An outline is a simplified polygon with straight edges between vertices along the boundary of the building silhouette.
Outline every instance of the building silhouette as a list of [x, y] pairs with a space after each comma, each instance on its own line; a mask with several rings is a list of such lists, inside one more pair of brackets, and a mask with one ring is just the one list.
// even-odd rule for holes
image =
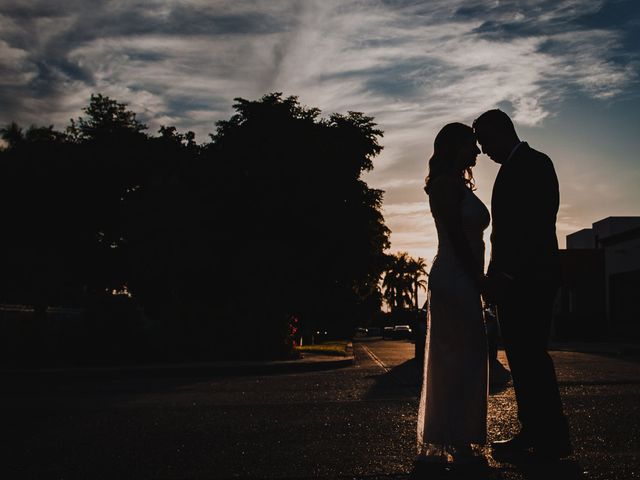
[[554, 321], [554, 336], [558, 339], [590, 339], [594, 340], [615, 339], [630, 341], [640, 341], [640, 217], [609, 217], [593, 223], [592, 227], [575, 232], [567, 236], [567, 249], [559, 251], [563, 270], [563, 285], [557, 300]]

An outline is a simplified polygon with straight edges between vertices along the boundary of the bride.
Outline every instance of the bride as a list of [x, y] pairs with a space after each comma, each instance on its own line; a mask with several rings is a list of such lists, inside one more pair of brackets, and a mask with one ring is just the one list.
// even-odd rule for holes
[[434, 152], [429, 161], [429, 170], [425, 188], [438, 234], [438, 251], [430, 272], [428, 328], [425, 349], [423, 377], [418, 418], [418, 460], [465, 464], [486, 461], [478, 447], [486, 443], [488, 376], [487, 344], [480, 293], [484, 267], [484, 250], [483, 233], [490, 221], [489, 211], [473, 192], [474, 187], [471, 169], [475, 164], [479, 150], [471, 127], [460, 123], [450, 123], [443, 127], [434, 140]]

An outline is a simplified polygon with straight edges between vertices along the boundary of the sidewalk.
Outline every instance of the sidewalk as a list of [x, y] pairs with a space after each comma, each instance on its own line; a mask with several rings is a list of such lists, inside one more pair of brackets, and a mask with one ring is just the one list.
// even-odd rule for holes
[[106, 376], [125, 375], [163, 376], [167, 375], [184, 376], [219, 376], [288, 373], [323, 370], [345, 367], [354, 364], [353, 347], [351, 341], [347, 347], [347, 356], [341, 356], [304, 352], [301, 359], [258, 361], [225, 361], [130, 365], [44, 368], [0, 368], [0, 375], [8, 377], [15, 376], [31, 376], [60, 375], [78, 377], [102, 375]]

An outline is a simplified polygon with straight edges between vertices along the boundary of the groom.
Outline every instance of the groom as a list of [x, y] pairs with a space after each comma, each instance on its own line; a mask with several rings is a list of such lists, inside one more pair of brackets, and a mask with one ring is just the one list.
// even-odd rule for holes
[[531, 449], [540, 457], [555, 459], [564, 457], [572, 453], [567, 423], [563, 410], [553, 363], [547, 351], [554, 298], [560, 283], [557, 243], [555, 225], [559, 202], [559, 189], [557, 177], [552, 163], [548, 156], [533, 149], [519, 139], [510, 118], [498, 109], [487, 111], [474, 121], [473, 127], [482, 151], [501, 166], [494, 184], [491, 205], [492, 220], [491, 257], [485, 284], [485, 296], [497, 304], [498, 319], [513, 380], [521, 429], [514, 438], [492, 443], [494, 455], [519, 453]]

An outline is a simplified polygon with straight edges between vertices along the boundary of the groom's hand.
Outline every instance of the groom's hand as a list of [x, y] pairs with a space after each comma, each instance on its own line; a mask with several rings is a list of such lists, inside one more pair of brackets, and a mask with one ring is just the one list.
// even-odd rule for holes
[[478, 281], [479, 290], [485, 302], [488, 303], [495, 304], [496, 300], [499, 296], [498, 288], [499, 288], [494, 280], [491, 276], [481, 275]]
[[497, 274], [493, 274], [487, 277], [484, 283], [484, 289], [481, 291], [486, 301], [490, 303], [502, 303], [507, 296], [510, 289], [513, 283], [513, 277], [502, 272]]
[[495, 303], [495, 286], [493, 281], [491, 277], [487, 276], [483, 276], [483, 277], [480, 283], [480, 291], [486, 303]]

